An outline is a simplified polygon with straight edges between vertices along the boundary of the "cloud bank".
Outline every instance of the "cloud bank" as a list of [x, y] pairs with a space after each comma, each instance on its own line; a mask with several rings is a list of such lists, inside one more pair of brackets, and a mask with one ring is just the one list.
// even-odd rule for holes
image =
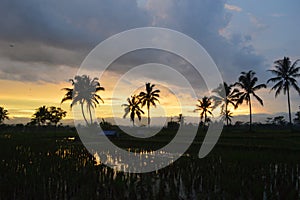
[[116, 1], [108, 0], [89, 0], [85, 1], [75, 0], [50, 1], [30, 0], [25, 1], [11, 0], [2, 0], [0, 4], [0, 43], [2, 47], [0, 51], [0, 79], [6, 79], [24, 81], [34, 81], [57, 82], [66, 80], [73, 76], [81, 62], [90, 50], [106, 38], [122, 31], [134, 28], [148, 26], [155, 26], [173, 29], [188, 35], [200, 43], [209, 53], [219, 67], [225, 80], [234, 81], [241, 71], [251, 68], [260, 72], [264, 65], [264, 58], [256, 54], [254, 47], [250, 45], [251, 37], [238, 34], [230, 34], [226, 37], [219, 33], [229, 25], [231, 18], [231, 11], [242, 12], [241, 8], [229, 4], [224, 0], [209, 1], [205, 0], [191, 0], [187, 1], [175, 0], [168, 0], [164, 1], [154, 0], [139, 1], [127, 0]]

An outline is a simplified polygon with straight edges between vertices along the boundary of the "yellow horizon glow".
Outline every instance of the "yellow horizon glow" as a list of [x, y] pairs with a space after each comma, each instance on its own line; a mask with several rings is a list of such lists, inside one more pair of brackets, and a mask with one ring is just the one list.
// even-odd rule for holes
[[[62, 104], [60, 103], [65, 93], [61, 88], [71, 87], [71, 83], [63, 82], [55, 84], [53, 83], [46, 83], [24, 82], [8, 80], [0, 80], [0, 93], [1, 91], [0, 106], [4, 107], [8, 110], [10, 118], [31, 118], [37, 108], [44, 105], [60, 107], [66, 111], [67, 111], [67, 115], [65, 119], [73, 119], [73, 114], [70, 108], [70, 100]], [[151, 117], [162, 117], [160, 116], [168, 117], [177, 116], [181, 113], [183, 113], [187, 116], [198, 117], [200, 113], [193, 113], [192, 110], [196, 109], [197, 99], [190, 99], [182, 105], [178, 104], [178, 99], [171, 93], [165, 90], [158, 88], [162, 90], [160, 100], [161, 104], [158, 104], [158, 108], [151, 107]], [[107, 87], [109, 89], [98, 94], [105, 100], [105, 103], [98, 106], [96, 110], [96, 114], [97, 118], [109, 118], [114, 116], [118, 117], [122, 117], [124, 113], [124, 108], [121, 107], [121, 104], [125, 103], [128, 96], [120, 95], [116, 101], [118, 106], [113, 105], [111, 100], [112, 94], [111, 88]], [[262, 107], [256, 100], [252, 100], [252, 113], [254, 114], [263, 113], [270, 114], [272, 109], [272, 104]], [[241, 115], [249, 115], [249, 109], [248, 105], [244, 104], [237, 109], [233, 109], [231, 106], [229, 107], [234, 116]], [[111, 108], [115, 106], [116, 111], [113, 116]], [[105, 88], [110, 83], [101, 83]], [[145, 115], [143, 116], [147, 116], [147, 110], [143, 108]], [[265, 97], [265, 92], [261, 95]]]

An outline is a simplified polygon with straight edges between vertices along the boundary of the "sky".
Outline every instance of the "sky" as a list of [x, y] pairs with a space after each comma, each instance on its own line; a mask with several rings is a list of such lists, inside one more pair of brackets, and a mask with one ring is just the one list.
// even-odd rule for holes
[[[64, 94], [62, 88], [71, 86], [69, 79], [74, 78], [84, 58], [102, 41], [118, 33], [134, 28], [151, 26], [167, 28], [182, 32], [195, 40], [203, 46], [212, 58], [218, 67], [224, 80], [229, 83], [234, 83], [242, 71], [254, 70], [261, 84], [272, 76], [266, 71], [272, 67], [274, 61], [289, 55], [292, 61], [300, 57], [300, 28], [298, 21], [300, 14], [298, 10], [300, 2], [296, 0], [266, 0], [262, 1], [254, 0], [163, 0], [89, 0], [85, 1], [75, 0], [48, 1], [38, 0], [1, 0], [0, 6], [0, 104], [10, 112], [10, 123], [27, 122], [37, 108], [43, 105], [52, 106], [59, 106], [68, 112], [67, 119], [72, 119], [69, 103], [59, 104]], [[181, 63], [177, 69], [196, 84], [200, 85], [193, 76], [193, 71], [186, 69], [186, 65], [172, 55], [164, 52], [149, 52], [145, 51], [123, 57], [116, 61], [118, 67], [108, 72], [110, 77], [116, 77], [124, 72], [124, 68], [139, 63], [139, 58], [144, 61], [152, 60], [154, 56], [157, 61], [171, 60], [169, 64]], [[158, 117], [162, 115], [174, 116], [182, 112], [191, 117], [198, 117], [197, 113], [192, 112], [198, 100], [186, 94], [183, 87], [180, 94], [190, 105], [183, 106], [182, 110], [178, 109], [178, 103], [175, 97], [167, 89], [163, 90], [161, 103], [157, 110], [153, 109], [153, 115]], [[282, 95], [275, 99], [274, 92], [270, 93], [270, 86], [258, 92], [265, 102], [263, 107], [254, 101], [253, 105], [254, 113], [258, 115], [283, 113], [287, 111], [286, 96]], [[110, 107], [112, 102], [111, 79], [99, 80], [107, 91], [99, 93], [106, 102], [98, 108], [97, 113], [98, 117], [111, 117]], [[291, 91], [292, 111], [297, 111], [300, 104], [299, 96], [296, 92]], [[123, 91], [131, 85], [142, 87], [144, 83], [129, 77], [123, 84]], [[116, 100], [118, 104], [126, 103], [126, 99], [133, 91], [129, 89], [127, 93], [120, 94]], [[234, 111], [234, 115], [245, 115], [249, 112], [245, 105]], [[122, 117], [122, 108], [116, 112], [118, 117]], [[207, 94], [200, 89], [198, 96], [203, 96]], [[166, 86], [171, 86], [176, 83], [170, 82]]]

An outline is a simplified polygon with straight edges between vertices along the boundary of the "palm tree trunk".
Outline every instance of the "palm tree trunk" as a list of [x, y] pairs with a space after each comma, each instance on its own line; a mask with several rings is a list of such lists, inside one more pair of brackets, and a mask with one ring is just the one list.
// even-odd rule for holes
[[90, 105], [88, 105], [88, 109], [90, 117], [90, 123], [93, 124], [93, 122], [91, 110]]
[[252, 109], [250, 95], [249, 97], [249, 104], [250, 118], [250, 126], [249, 130], [252, 131]]
[[81, 108], [83, 117], [87, 125], [89, 125], [89, 124], [84, 113], [83, 103], [81, 101], [80, 105], [81, 103]]
[[148, 116], [148, 127], [150, 127], [150, 106], [151, 105], [147, 104]]
[[290, 103], [290, 99], [289, 88], [287, 88], [288, 104], [289, 118], [289, 125], [291, 126], [292, 123], [291, 118], [291, 112]]

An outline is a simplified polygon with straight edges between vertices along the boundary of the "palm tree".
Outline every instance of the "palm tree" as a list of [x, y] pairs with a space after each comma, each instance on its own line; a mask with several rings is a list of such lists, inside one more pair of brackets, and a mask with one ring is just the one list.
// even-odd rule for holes
[[199, 111], [200, 111], [200, 115], [201, 123], [204, 117], [204, 124], [209, 121], [207, 117], [207, 114], [213, 115], [211, 111], [213, 108], [213, 102], [211, 97], [204, 96], [202, 99], [198, 99], [199, 104], [196, 104], [196, 108], [197, 107], [194, 111], [194, 112]]
[[233, 118], [232, 113], [230, 110], [225, 110], [227, 111], [223, 110], [221, 113], [222, 119], [227, 122], [227, 127], [228, 125], [228, 121], [231, 126], [232, 118]]
[[49, 118], [49, 112], [47, 107], [45, 106], [41, 106], [43, 107], [39, 107], [33, 115], [32, 120], [31, 118], [31, 123], [34, 124], [38, 124], [39, 126], [41, 125], [45, 125], [47, 121]]
[[5, 119], [9, 120], [8, 113], [9, 112], [5, 109], [3, 108], [5, 107], [0, 107], [0, 124], [2, 124]]
[[156, 101], [159, 102], [158, 97], [159, 99], [159, 96], [160, 90], [154, 90], [152, 89], [156, 86], [155, 85], [150, 83], [147, 83], [145, 84], [146, 88], [146, 92], [140, 92], [139, 97], [143, 108], [146, 104], [147, 105], [148, 117], [148, 126], [150, 126], [150, 106], [152, 106], [156, 107]]
[[247, 72], [242, 72], [238, 80], [238, 82], [233, 85], [238, 87], [242, 90], [236, 94], [236, 95], [238, 99], [237, 100], [236, 107], [241, 104], [243, 104], [244, 100], [249, 105], [250, 119], [250, 132], [252, 129], [252, 113], [251, 98], [251, 94], [256, 98], [259, 103], [263, 106], [263, 101], [260, 97], [255, 94], [255, 92], [259, 90], [259, 89], [266, 88], [266, 85], [264, 84], [255, 85], [258, 80], [257, 76], [256, 78], [255, 75], [256, 73], [253, 71], [251, 70]]
[[131, 100], [130, 98], [127, 98], [127, 100], [128, 104], [121, 105], [125, 107], [124, 111], [125, 111], [123, 118], [127, 118], [126, 117], [130, 112], [130, 118], [133, 124], [134, 127], [134, 119], [136, 114], [140, 122], [141, 118], [141, 114], [144, 114], [144, 112], [139, 106], [141, 102], [140, 101], [137, 96], [133, 95], [135, 96], [131, 96]]
[[[228, 85], [225, 81], [222, 86], [221, 83], [217, 88], [212, 91], [212, 92], [216, 93], [217, 96], [212, 96], [212, 100], [213, 99], [215, 103], [214, 108], [221, 105], [221, 114], [228, 113], [229, 113], [228, 109], [228, 105], [230, 104], [234, 106], [235, 109], [235, 106], [236, 96], [239, 91], [238, 89], [234, 88], [233, 89], [233, 85]], [[223, 119], [226, 121], [226, 125], [228, 126], [230, 120], [227, 117]]]
[[292, 124], [291, 114], [290, 101], [290, 87], [293, 87], [300, 95], [300, 89], [297, 83], [297, 82], [296, 78], [300, 77], [300, 72], [299, 74], [300, 67], [296, 67], [299, 60], [300, 59], [296, 60], [293, 65], [288, 57], [284, 57], [284, 59], [275, 61], [274, 64], [275, 64], [274, 69], [269, 70], [273, 75], [274, 73], [275, 77], [271, 78], [266, 83], [273, 82], [276, 84], [271, 88], [271, 90], [276, 90], [275, 94], [275, 98], [280, 94], [283, 89], [284, 95], [287, 94], [288, 102], [289, 119], [289, 123]]
[[97, 92], [106, 90], [104, 88], [100, 86], [100, 84], [98, 80], [98, 78], [91, 79], [89, 76], [85, 75], [80, 75], [82, 76], [75, 76], [75, 78], [70, 80], [72, 84], [73, 88], [64, 88], [62, 89], [67, 91], [61, 102], [62, 103], [65, 101], [70, 100], [72, 101], [71, 105], [71, 109], [76, 103], [80, 104], [83, 117], [87, 125], [89, 125], [89, 123], [85, 115], [83, 105], [86, 104], [86, 109], [90, 116], [90, 124], [94, 123], [93, 122], [91, 110], [91, 108], [95, 108], [99, 102], [100, 100], [103, 104], [104, 103], [103, 99], [97, 94]]

